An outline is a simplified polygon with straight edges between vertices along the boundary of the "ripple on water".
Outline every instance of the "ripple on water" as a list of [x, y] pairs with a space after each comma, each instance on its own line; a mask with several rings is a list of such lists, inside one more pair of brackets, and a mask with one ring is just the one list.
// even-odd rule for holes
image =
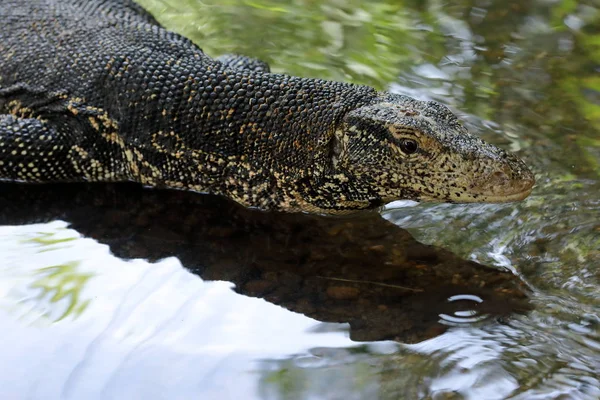
[[483, 299], [477, 295], [462, 294], [449, 297], [448, 301], [454, 310], [452, 314], [440, 313], [440, 323], [452, 326], [463, 326], [485, 320], [489, 318], [489, 315], [481, 314], [478, 307], [483, 303]]

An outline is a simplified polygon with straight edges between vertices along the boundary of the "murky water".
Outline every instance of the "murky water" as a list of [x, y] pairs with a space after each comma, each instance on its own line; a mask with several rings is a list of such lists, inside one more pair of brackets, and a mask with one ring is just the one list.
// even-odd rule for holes
[[179, 192], [148, 191], [132, 185], [0, 186], [0, 399], [168, 399], [211, 398], [276, 399], [600, 399], [600, 4], [596, 1], [383, 1], [257, 1], [143, 0], [165, 25], [194, 39], [212, 56], [233, 51], [262, 58], [276, 71], [362, 83], [424, 99], [438, 99], [456, 110], [472, 130], [487, 140], [517, 152], [535, 170], [538, 183], [530, 199], [515, 205], [416, 205], [400, 201], [379, 212], [343, 219], [301, 215], [273, 215], [242, 209], [221, 199]]

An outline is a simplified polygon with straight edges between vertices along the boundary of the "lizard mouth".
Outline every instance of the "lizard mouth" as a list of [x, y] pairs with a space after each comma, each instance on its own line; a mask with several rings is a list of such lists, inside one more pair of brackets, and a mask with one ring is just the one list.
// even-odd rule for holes
[[507, 194], [495, 194], [491, 195], [479, 194], [471, 195], [464, 193], [459, 196], [450, 196], [450, 198], [442, 199], [429, 196], [419, 196], [419, 202], [445, 202], [458, 204], [465, 203], [505, 203], [521, 201], [528, 197], [532, 191], [532, 187], [528, 188], [528, 189], [518, 192]]
[[452, 203], [506, 203], [520, 201], [528, 197], [531, 193], [535, 183], [535, 179], [531, 173], [520, 179], [510, 180], [502, 177], [502, 182], [489, 181], [478, 187], [471, 188], [460, 192], [449, 192], [447, 198], [436, 198], [427, 195], [419, 197], [419, 201], [436, 202], [444, 201]]
[[523, 200], [529, 196], [532, 192], [533, 186], [522, 191], [514, 193], [501, 195], [484, 195], [478, 198], [476, 201], [479, 201], [493, 203], [503, 203], [519, 201]]

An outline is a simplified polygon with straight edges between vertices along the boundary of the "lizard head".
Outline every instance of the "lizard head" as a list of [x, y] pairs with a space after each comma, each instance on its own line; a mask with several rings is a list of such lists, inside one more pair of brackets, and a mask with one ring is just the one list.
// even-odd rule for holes
[[529, 195], [535, 182], [533, 174], [519, 158], [472, 135], [461, 125], [456, 117], [447, 107], [432, 101], [419, 101], [406, 96], [382, 93], [374, 103], [351, 111], [345, 115], [341, 128], [336, 131], [333, 149], [333, 164], [341, 167], [376, 190], [381, 199], [387, 202], [398, 199], [409, 199], [419, 201], [438, 201], [459, 203], [476, 202], [506, 202], [522, 200]]

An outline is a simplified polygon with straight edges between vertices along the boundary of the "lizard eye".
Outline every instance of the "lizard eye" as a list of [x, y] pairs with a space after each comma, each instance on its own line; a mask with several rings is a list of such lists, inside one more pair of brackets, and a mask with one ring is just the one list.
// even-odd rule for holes
[[400, 142], [400, 148], [404, 153], [409, 155], [415, 153], [418, 149], [419, 148], [418, 144], [415, 140], [409, 139], [402, 139]]

